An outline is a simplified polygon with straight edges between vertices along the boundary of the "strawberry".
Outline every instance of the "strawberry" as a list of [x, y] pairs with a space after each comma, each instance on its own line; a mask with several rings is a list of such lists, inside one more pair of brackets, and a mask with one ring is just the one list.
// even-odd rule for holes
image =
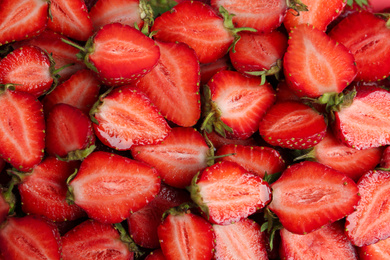
[[349, 147], [342, 143], [335, 137], [331, 131], [328, 130], [323, 140], [313, 147], [309, 152], [304, 155], [299, 157], [301, 159], [311, 159], [328, 166], [345, 174], [356, 182], [366, 172], [375, 168], [381, 160], [383, 152], [383, 148], [374, 148], [359, 150]]
[[175, 6], [169, 11], [156, 18], [151, 30], [157, 32], [154, 36], [156, 40], [171, 42], [184, 42], [194, 49], [199, 59], [199, 63], [210, 63], [222, 58], [228, 52], [229, 48], [233, 43], [238, 31], [243, 30], [242, 28], [235, 29], [230, 17], [226, 10], [222, 11], [225, 21], [214, 11], [212, 7], [199, 1], [183, 1]]
[[0, 3], [1, 8], [0, 11], [0, 45], [25, 39], [37, 35], [46, 28], [48, 20], [47, 15], [48, 5], [48, 1], [44, 0], [1, 0]]
[[[262, 118], [269, 107], [271, 107], [275, 100], [275, 92], [270, 84], [265, 81], [263, 85], [261, 79], [257, 77], [248, 77], [243, 75], [238, 72], [225, 70], [214, 75], [208, 84], [209, 90], [205, 87], [204, 92], [203, 114], [205, 118], [203, 122], [202, 128], [209, 132], [213, 129], [221, 135], [236, 139], [246, 139], [255, 133], [258, 128], [258, 123]], [[249, 102], [252, 105], [248, 106]]]
[[99, 81], [94, 77], [93, 72], [87, 69], [79, 70], [66, 81], [59, 85], [52, 91], [43, 98], [42, 102], [44, 107], [44, 111], [46, 116], [57, 103], [63, 103], [68, 104], [79, 109], [83, 112], [88, 115], [90, 110], [95, 102], [97, 101], [100, 89]]
[[324, 117], [310, 107], [299, 102], [295, 101], [285, 101], [283, 102], [279, 102], [272, 106], [260, 122], [259, 127], [259, 132], [265, 141], [272, 145], [278, 146], [291, 149], [306, 149], [314, 146], [323, 139], [326, 133], [327, 127]]
[[317, 29], [325, 32], [329, 24], [339, 16], [346, 5], [348, 1], [340, 0], [330, 0], [332, 1], [324, 0], [312, 0], [308, 1], [305, 1], [308, 11], [304, 12], [300, 12], [298, 16], [296, 11], [292, 11], [287, 13], [283, 23], [288, 31], [295, 27], [301, 24], [309, 24], [317, 28]]
[[18, 188], [21, 198], [23, 212], [30, 214], [34, 214], [44, 216], [53, 221], [63, 221], [74, 220], [85, 216], [84, 211], [76, 205], [68, 205], [66, 201], [67, 186], [66, 183], [67, 178], [78, 168], [79, 163], [75, 162], [67, 162], [61, 161], [54, 157], [46, 157], [39, 165], [35, 166], [29, 174], [23, 175], [18, 174], [21, 178], [21, 183], [18, 184]]
[[285, 167], [285, 163], [278, 151], [274, 149], [267, 147], [254, 146], [232, 145], [223, 145], [218, 149], [215, 155], [217, 156], [225, 154], [233, 154], [233, 155], [217, 159], [217, 161], [230, 161], [234, 162], [238, 164], [248, 171], [261, 177], [264, 178], [265, 174], [269, 175], [277, 173], [284, 171]]
[[57, 81], [53, 64], [51, 59], [43, 50], [38, 47], [32, 46], [24, 46], [10, 53], [0, 61], [0, 84], [4, 84], [13, 83], [16, 90], [30, 93], [36, 96], [39, 96], [46, 92], [51, 88], [54, 81]]
[[188, 194], [185, 190], [176, 189], [162, 183], [160, 190], [156, 197], [149, 203], [146, 206], [130, 215], [127, 221], [129, 229], [129, 233], [135, 243], [145, 248], [158, 248], [160, 247], [157, 231], [158, 226], [161, 224], [161, 220], [164, 212], [169, 209], [190, 201], [190, 198]]
[[94, 31], [98, 30], [103, 26], [110, 23], [114, 23], [118, 22], [124, 24], [134, 27], [136, 24], [140, 29], [143, 25], [143, 21], [141, 18], [142, 11], [140, 8], [140, 0], [99, 0], [91, 9], [89, 13], [93, 25]]
[[5, 90], [1, 91], [0, 98], [0, 146], [0, 156], [15, 168], [22, 171], [28, 171], [41, 162], [44, 154], [45, 142], [45, 123], [43, 113], [42, 104], [31, 94], [6, 88]]
[[257, 142], [254, 137], [250, 137], [246, 139], [229, 139], [222, 136], [214, 132], [209, 132], [211, 133], [204, 132], [204, 135], [207, 141], [208, 139], [212, 145], [215, 149], [219, 149], [221, 146], [230, 144], [237, 145], [255, 146], [259, 144]]
[[61, 239], [58, 230], [54, 224], [38, 216], [30, 215], [31, 216], [19, 217], [12, 217], [7, 219], [0, 228], [0, 249], [5, 259], [9, 260], [32, 259], [52, 259], [61, 260]]
[[340, 108], [340, 111], [334, 113], [335, 119], [332, 126], [336, 137], [345, 144], [350, 147], [360, 150], [390, 144], [389, 125], [390, 112], [389, 108], [390, 100], [390, 92], [384, 89], [378, 87], [362, 86], [356, 89], [357, 93], [352, 102], [348, 102]]
[[390, 146], [386, 146], [383, 151], [383, 152], [380, 162], [380, 167], [383, 168], [387, 169], [390, 168]]
[[142, 163], [117, 155], [104, 152], [94, 152], [82, 161], [78, 174], [69, 182], [69, 189], [72, 193], [72, 197], [69, 199], [86, 211], [89, 217], [104, 223], [118, 223], [129, 217], [131, 213], [140, 209], [143, 207], [156, 196], [160, 188], [160, 180], [156, 170]]
[[325, 225], [336, 221], [353, 212], [359, 201], [358, 190], [357, 186], [352, 179], [337, 171], [331, 168], [316, 162], [305, 161], [291, 166], [285, 170], [280, 178], [271, 185], [273, 198], [268, 207], [278, 216], [281, 223], [288, 231], [298, 234], [306, 234], [318, 229]]
[[231, 48], [229, 54], [233, 67], [238, 71], [245, 74], [264, 76], [277, 74], [281, 69], [281, 63], [284, 54], [287, 48], [287, 39], [286, 35], [279, 31], [273, 31], [273, 32], [261, 34], [245, 32], [240, 33], [241, 38], [239, 42], [236, 43], [234, 52]]
[[156, 168], [161, 176], [163, 182], [174, 187], [183, 188], [190, 185], [192, 179], [197, 172], [207, 167], [208, 165], [209, 148], [201, 134], [192, 128], [175, 127], [161, 144], [152, 145], [132, 146], [131, 151], [132, 155], [136, 160], [144, 162]]
[[88, 14], [87, 8], [83, 0], [51, 0], [50, 7], [50, 18], [48, 22], [48, 28], [56, 32], [63, 34], [68, 37], [80, 41], [86, 41], [92, 34], [93, 28], [92, 23]]
[[390, 248], [390, 238], [382, 240], [381, 240], [377, 243], [366, 246], [359, 247], [358, 250], [359, 255], [359, 259], [364, 260], [385, 260], [390, 258], [390, 253], [388, 249]]
[[278, 83], [276, 89], [276, 102], [291, 101], [296, 101], [300, 102], [302, 100], [296, 95], [295, 95], [293, 91], [289, 87], [287, 83], [284, 79], [281, 79]]
[[170, 127], [162, 116], [146, 95], [142, 92], [133, 87], [126, 86], [122, 86], [106, 93], [101, 96], [100, 99], [91, 110], [90, 114], [93, 118], [95, 134], [105, 144], [117, 150], [129, 150], [132, 145], [142, 145], [159, 143], [166, 138], [170, 131]]
[[80, 110], [67, 104], [60, 103], [60, 104], [55, 105], [49, 114], [46, 120], [46, 152], [50, 155], [65, 158], [68, 160], [81, 160], [87, 156], [94, 148], [95, 136], [90, 118]]
[[66, 80], [73, 74], [77, 71], [81, 69], [85, 68], [85, 64], [81, 61], [76, 58], [76, 54], [78, 53], [78, 50], [67, 44], [62, 41], [62, 39], [69, 40], [69, 39], [62, 35], [56, 33], [50, 30], [46, 29], [36, 37], [26, 40], [13, 43], [12, 45], [14, 49], [17, 49], [24, 46], [33, 45], [38, 47], [50, 54], [54, 61], [54, 69], [58, 72], [59, 78], [59, 82], [62, 82]]
[[321, 31], [312, 26], [306, 25], [300, 25], [290, 31], [287, 51], [283, 59], [284, 75], [289, 86], [299, 97], [306, 96], [315, 98], [327, 93], [334, 92], [338, 93], [342, 92], [347, 85], [353, 81], [357, 73], [354, 57], [344, 45], [340, 44]]
[[386, 21], [367, 11], [362, 11], [351, 14], [341, 21], [329, 32], [329, 36], [336, 41], [346, 46], [352, 53], [355, 59], [358, 72], [355, 80], [372, 81], [381, 80], [387, 78], [390, 74], [390, 64], [386, 61], [390, 59], [390, 30], [386, 26]]
[[80, 260], [97, 259], [107, 259], [124, 260], [133, 259], [134, 253], [131, 251], [127, 242], [121, 240], [121, 236], [113, 226], [109, 224], [105, 224], [92, 220], [86, 220], [65, 234], [62, 238], [63, 243], [62, 250], [62, 260], [71, 260], [76, 259]]
[[158, 62], [160, 55], [159, 48], [152, 39], [146, 36], [138, 30], [132, 27], [118, 23], [112, 23], [104, 26], [98, 30], [94, 36], [89, 39], [84, 47], [72, 44], [71, 42], [67, 42], [80, 50], [77, 56], [85, 61], [87, 66], [95, 72], [102, 83], [106, 85], [114, 87], [124, 85], [137, 80], [148, 73]]
[[212, 225], [201, 217], [194, 214], [188, 211], [186, 212], [182, 212], [174, 208], [170, 210], [168, 215], [158, 227], [158, 235], [163, 253], [167, 260], [186, 259], [205, 259], [203, 260], [212, 259], [214, 244], [214, 233], [212, 227]]
[[368, 2], [374, 13], [378, 13], [383, 12], [381, 13], [389, 12], [390, 8], [390, 3], [386, 1], [382, 0], [369, 0]]
[[203, 170], [193, 178], [191, 186], [188, 188], [191, 193], [191, 198], [201, 209], [211, 223], [219, 224], [223, 225], [233, 223], [245, 218], [262, 208], [271, 201], [271, 191], [267, 183], [259, 176], [247, 172], [244, 168], [233, 162], [224, 161], [215, 164]]
[[327, 225], [320, 229], [305, 235], [299, 235], [292, 233], [285, 229], [280, 230], [281, 239], [280, 256], [283, 259], [343, 259], [358, 260], [356, 250], [348, 239], [344, 233], [343, 226], [339, 221], [331, 224]]
[[265, 238], [265, 233], [261, 231], [260, 225], [249, 219], [244, 219], [235, 223], [227, 225], [213, 225], [213, 229], [215, 233], [215, 259], [265, 259], [263, 260], [269, 259], [267, 254]]
[[201, 84], [202, 86], [206, 84], [217, 72], [224, 70], [228, 70], [231, 68], [230, 59], [228, 55], [226, 55], [221, 58], [215, 61], [215, 62], [200, 64], [200, 70]]
[[346, 218], [345, 230], [347, 235], [353, 244], [360, 247], [372, 244], [384, 239], [390, 237], [389, 220], [389, 213], [386, 206], [387, 204], [387, 195], [390, 183], [390, 173], [386, 171], [369, 171], [362, 176], [358, 183], [359, 192], [361, 199], [355, 211]]
[[145, 260], [166, 260], [166, 259], [161, 249], [162, 248], [158, 248], [153, 251], [147, 256], [146, 256]]
[[[190, 49], [185, 43], [166, 43], [155, 41], [160, 50], [160, 58], [157, 64], [150, 72], [135, 83], [135, 86], [146, 94], [150, 99], [159, 109], [165, 118], [180, 126], [189, 127], [195, 125], [200, 117], [199, 73], [200, 69], [197, 57], [194, 50]], [[186, 63], [186, 67], [181, 65]]]

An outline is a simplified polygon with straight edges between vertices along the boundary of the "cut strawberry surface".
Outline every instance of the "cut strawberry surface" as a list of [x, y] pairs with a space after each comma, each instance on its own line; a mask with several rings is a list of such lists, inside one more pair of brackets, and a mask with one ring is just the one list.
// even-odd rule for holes
[[387, 195], [390, 188], [390, 173], [386, 171], [369, 171], [359, 180], [358, 185], [359, 192], [361, 199], [355, 212], [347, 216], [345, 227], [347, 235], [354, 245], [359, 246], [359, 247], [369, 245], [390, 237], [389, 219], [390, 213], [388, 205], [388, 199]]
[[377, 87], [364, 86], [357, 88], [357, 92], [350, 106], [342, 108], [339, 112], [335, 112], [335, 120], [333, 124], [333, 131], [338, 139], [348, 146], [360, 150], [390, 144], [390, 120], [389, 122], [390, 114], [390, 92], [384, 89]]
[[386, 260], [390, 258], [390, 238], [382, 240], [381, 240], [377, 243], [366, 246], [359, 247], [358, 250], [359, 255], [359, 259], [364, 260]]
[[157, 64], [150, 72], [135, 83], [135, 86], [146, 94], [159, 109], [165, 118], [180, 126], [187, 127], [195, 126], [200, 117], [200, 96], [199, 92], [200, 68], [196, 54], [193, 50], [183, 43], [166, 43], [155, 41], [160, 50], [160, 58]]
[[161, 248], [167, 260], [184, 259], [196, 259], [203, 260], [212, 259], [214, 244], [214, 233], [212, 229], [212, 225], [201, 217], [190, 212], [188, 213], [183, 213], [175, 212], [170, 214], [169, 214], [158, 228], [158, 235], [160, 242]]
[[284, 171], [281, 177], [276, 182], [271, 185], [273, 198], [268, 207], [278, 216], [283, 226], [289, 231], [298, 234], [302, 234], [309, 233], [320, 228], [325, 225], [336, 221], [353, 212], [359, 201], [358, 190], [357, 186], [352, 179], [337, 171], [319, 163], [306, 161], [301, 163], [292, 165]]
[[48, 2], [44, 0], [2, 0], [0, 3], [1, 8], [0, 11], [0, 45], [22, 40], [37, 35], [46, 28], [48, 20], [47, 16]]
[[260, 226], [252, 220], [245, 219], [229, 225], [213, 225], [213, 229], [215, 233], [215, 253], [214, 257], [216, 260], [223, 259], [269, 259], [267, 254], [265, 238], [265, 233], [261, 231]]
[[245, 218], [262, 208], [271, 200], [271, 191], [267, 183], [260, 177], [247, 172], [244, 168], [233, 162], [224, 161], [213, 165], [205, 169], [195, 176], [189, 189], [191, 193], [191, 198], [201, 209], [205, 213], [207, 218], [211, 223], [220, 224], [229, 224]]
[[354, 56], [358, 72], [356, 80], [373, 81], [384, 79], [390, 75], [390, 64], [386, 61], [390, 59], [390, 29], [386, 27], [386, 21], [366, 11], [354, 13], [344, 19], [329, 32], [330, 37], [346, 46]]
[[0, 156], [15, 168], [22, 171], [28, 171], [41, 162], [44, 154], [45, 142], [45, 123], [43, 113], [42, 105], [32, 94], [6, 89], [0, 95], [0, 151]]
[[156, 168], [161, 176], [164, 182], [174, 187], [183, 188], [190, 185], [192, 179], [197, 172], [207, 167], [208, 163], [209, 148], [201, 134], [192, 128], [175, 127], [161, 144], [136, 146], [130, 149], [134, 159], [144, 162]]
[[259, 132], [265, 141], [272, 145], [278, 146], [291, 149], [306, 149], [314, 146], [321, 141], [326, 133], [327, 127], [324, 117], [313, 109], [308, 106], [296, 101], [286, 101], [277, 103], [270, 108], [259, 124]]
[[308, 259], [347, 259], [354, 260], [358, 259], [356, 250], [344, 233], [343, 226], [341, 222], [335, 222], [335, 223], [327, 225], [320, 229], [305, 235], [300, 235], [292, 233], [283, 228], [280, 232], [281, 238], [281, 258], [286, 259], [295, 259], [299, 260]]
[[134, 145], [143, 145], [159, 143], [165, 139], [169, 133], [171, 129], [156, 107], [151, 102], [145, 94], [135, 88], [127, 86], [123, 86], [115, 89], [103, 96], [90, 113], [93, 117], [95, 134], [105, 144], [118, 150], [129, 150]]
[[72, 201], [86, 211], [89, 217], [97, 220], [103, 223], [118, 223], [129, 217], [131, 213], [140, 209], [153, 199], [159, 191], [160, 187], [160, 181], [156, 170], [145, 164], [117, 155], [104, 152], [94, 152], [83, 161], [75, 178], [71, 181], [69, 185], [73, 195]]
[[3, 224], [0, 230], [0, 249], [5, 259], [9, 260], [32, 259], [53, 259], [61, 260], [61, 239], [58, 230], [54, 224], [38, 216], [31, 215], [19, 218], [15, 217], [9, 218]]
[[346, 86], [353, 81], [357, 73], [354, 57], [344, 45], [338, 43], [323, 32], [311, 26], [306, 25], [300, 25], [290, 31], [287, 51], [284, 57], [283, 64], [286, 81], [291, 89], [300, 97], [305, 96], [316, 98], [326, 93], [333, 92], [339, 93], [343, 91]]

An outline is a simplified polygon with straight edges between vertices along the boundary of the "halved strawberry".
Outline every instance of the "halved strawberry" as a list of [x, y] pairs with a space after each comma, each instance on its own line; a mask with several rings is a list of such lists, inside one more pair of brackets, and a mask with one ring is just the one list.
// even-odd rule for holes
[[389, 226], [390, 220], [390, 212], [388, 208], [388, 197], [387, 195], [390, 189], [390, 172], [384, 171], [369, 171], [359, 180], [358, 185], [359, 192], [361, 199], [355, 211], [346, 218], [345, 230], [347, 235], [353, 244], [359, 247], [369, 245], [390, 237], [390, 230]]
[[118, 22], [124, 24], [134, 27], [136, 25], [142, 29], [143, 21], [141, 18], [140, 0], [99, 0], [91, 9], [89, 13], [93, 25], [94, 31], [100, 30], [99, 29], [106, 24]]
[[389, 252], [390, 244], [390, 238], [382, 240], [378, 242], [367, 246], [363, 246], [358, 248], [359, 258], [361, 260], [386, 260], [390, 258], [390, 250]]
[[305, 159], [312, 159], [322, 164], [326, 165], [343, 173], [352, 179], [357, 182], [362, 175], [368, 171], [373, 169], [378, 165], [381, 160], [383, 152], [383, 148], [372, 148], [361, 150], [351, 148], [342, 143], [335, 137], [331, 131], [328, 130], [322, 141], [315, 145], [311, 151], [299, 158]]
[[288, 48], [283, 60], [284, 73], [289, 86], [299, 97], [306, 96], [316, 98], [326, 93], [333, 92], [339, 93], [343, 91], [346, 86], [353, 81], [357, 73], [354, 57], [344, 45], [340, 44], [321, 31], [309, 25], [305, 24], [292, 29], [289, 34]]
[[162, 248], [158, 248], [153, 251], [147, 256], [146, 256], [145, 260], [166, 260], [166, 259], [161, 249]]
[[306, 149], [314, 146], [323, 139], [326, 133], [327, 127], [324, 117], [313, 109], [308, 106], [296, 101], [287, 101], [283, 102], [279, 102], [272, 106], [260, 122], [259, 127], [259, 132], [265, 141], [269, 144], [291, 149]]
[[185, 190], [177, 189], [169, 186], [162, 183], [160, 190], [154, 199], [144, 207], [137, 211], [131, 214], [127, 220], [130, 235], [135, 243], [145, 248], [160, 248], [159, 240], [157, 232], [157, 227], [161, 224], [163, 213], [171, 208], [176, 207], [182, 204], [190, 201], [190, 196]]
[[288, 31], [295, 27], [301, 24], [309, 24], [317, 28], [317, 29], [325, 32], [328, 25], [339, 16], [346, 5], [348, 1], [340, 0], [312, 0], [304, 2], [307, 6], [308, 11], [298, 13], [294, 11], [291, 11], [287, 13], [283, 23]]
[[48, 55], [41, 49], [35, 46], [24, 46], [10, 53], [0, 61], [0, 84], [13, 84], [15, 89], [33, 94], [35, 96], [39, 96], [50, 89], [54, 81], [55, 75], [53, 75], [54, 71], [54, 65]]
[[214, 259], [255, 259], [264, 260], [269, 259], [267, 254], [265, 237], [265, 233], [261, 231], [260, 225], [249, 219], [244, 219], [235, 223], [227, 225], [213, 225], [213, 229], [215, 234], [215, 252]]
[[359, 201], [358, 189], [353, 180], [341, 173], [331, 168], [316, 162], [305, 161], [291, 166], [285, 170], [280, 178], [271, 185], [273, 198], [268, 207], [278, 216], [281, 223], [288, 231], [298, 234], [305, 234], [318, 229], [325, 225], [336, 221], [353, 212]]
[[22, 40], [37, 35], [46, 28], [48, 19], [47, 17], [48, 1], [44, 0], [0, 0], [0, 45]]
[[51, 222], [38, 216], [30, 215], [31, 216], [19, 217], [13, 217], [9, 218], [1, 225], [0, 232], [0, 249], [5, 259], [9, 260], [32, 259], [46, 259], [61, 260], [61, 239], [57, 227]]
[[160, 225], [158, 228], [158, 235], [163, 253], [167, 260], [188, 259], [196, 259], [203, 260], [212, 259], [214, 246], [214, 233], [211, 224], [201, 217], [194, 214], [188, 211], [186, 212], [182, 212], [172, 209], [168, 215]]
[[23, 171], [28, 171], [41, 162], [44, 154], [45, 142], [45, 123], [43, 113], [42, 104], [31, 94], [14, 90], [6, 89], [1, 91], [0, 98], [0, 156], [18, 170]]
[[200, 96], [199, 91], [200, 69], [197, 57], [193, 50], [183, 43], [167, 43], [155, 41], [160, 50], [160, 58], [156, 66], [150, 72], [135, 83], [135, 86], [146, 94], [150, 99], [159, 109], [165, 118], [180, 126], [186, 127], [190, 127], [195, 125], [200, 117]]
[[205, 100], [203, 110], [203, 116], [205, 117], [202, 128], [209, 132], [213, 129], [222, 136], [226, 136], [230, 138], [245, 139], [249, 137], [258, 130], [258, 123], [275, 100], [275, 92], [270, 84], [266, 81], [263, 85], [261, 79], [257, 77], [247, 77], [235, 71], [229, 71], [225, 70], [214, 75], [208, 84], [209, 90], [205, 87], [204, 92]]
[[102, 83], [111, 86], [117, 86], [124, 85], [137, 80], [149, 72], [158, 62], [160, 55], [159, 48], [152, 39], [146, 36], [138, 30], [132, 27], [118, 23], [104, 25], [93, 37], [89, 39], [84, 47], [72, 45], [80, 50], [78, 57], [83, 59], [87, 66], [91, 69], [96, 72], [98, 77]]
[[231, 144], [232, 145], [224, 145], [218, 149], [215, 155], [217, 156], [227, 154], [232, 154], [234, 155], [223, 157], [216, 161], [230, 161], [235, 162], [250, 172], [264, 178], [265, 174], [269, 175], [271, 174], [278, 173], [284, 171], [285, 167], [285, 163], [281, 156], [279, 152], [274, 149], [268, 147], [252, 146], [235, 145]]
[[47, 157], [28, 174], [23, 177], [20, 184], [18, 184], [18, 189], [21, 197], [22, 209], [25, 214], [34, 214], [44, 216], [53, 221], [65, 221], [77, 219], [86, 215], [84, 211], [76, 205], [69, 205], [66, 201], [67, 187], [66, 182], [67, 178], [76, 171], [80, 163], [76, 162], [67, 162], [61, 161], [54, 157]]
[[352, 103], [341, 108], [339, 112], [335, 112], [335, 120], [332, 125], [334, 133], [339, 140], [348, 146], [359, 150], [386, 145], [390, 143], [390, 92], [380, 87], [361, 86], [355, 90], [357, 90], [356, 96], [353, 99]]
[[80, 110], [68, 104], [61, 103], [56, 105], [55, 105], [49, 114], [46, 120], [46, 152], [50, 155], [68, 159], [66, 160], [81, 160], [87, 156], [94, 148], [95, 136], [90, 118]]
[[89, 217], [97, 220], [103, 223], [118, 223], [129, 217], [131, 213], [140, 209], [143, 207], [156, 196], [160, 188], [160, 180], [156, 170], [145, 164], [117, 155], [104, 152], [95, 152], [84, 159], [75, 178], [70, 181], [69, 186], [70, 190], [73, 194], [71, 200], [86, 211]]
[[147, 163], [157, 169], [163, 181], [169, 185], [180, 188], [184, 188], [190, 185], [192, 179], [197, 172], [207, 167], [208, 163], [209, 148], [201, 134], [192, 128], [175, 127], [172, 130], [167, 137], [161, 144], [151, 145], [133, 146], [131, 152], [134, 159]]
[[72, 260], [76, 259], [80, 260], [99, 259], [129, 260], [134, 258], [134, 253], [129, 249], [129, 244], [121, 240], [121, 236], [118, 232], [112, 225], [100, 223], [100, 222], [92, 220], [86, 220], [65, 234], [62, 238], [62, 260]]
[[229, 224], [245, 218], [262, 208], [271, 200], [271, 191], [267, 183], [261, 177], [248, 172], [236, 163], [227, 161], [223, 161], [215, 164], [203, 170], [193, 178], [191, 186], [189, 188], [192, 200], [198, 205], [211, 223], [220, 224]]
[[50, 0], [50, 14], [51, 16], [48, 22], [48, 28], [54, 31], [62, 34], [75, 40], [82, 41], [86, 41], [92, 34], [93, 28], [92, 23], [89, 16], [87, 8], [83, 0]]
[[343, 229], [343, 224], [340, 222], [337, 222], [327, 225], [320, 229], [305, 235], [300, 235], [292, 233], [283, 228], [280, 232], [281, 237], [280, 256], [283, 259], [342, 259], [357, 260], [357, 254], [356, 250], [346, 236]]
[[390, 75], [390, 64], [386, 61], [390, 59], [390, 29], [386, 27], [386, 21], [367, 11], [363, 11], [359, 12], [356, 12], [348, 16], [344, 19], [329, 32], [329, 36], [336, 41], [346, 46], [354, 56], [358, 73], [355, 80], [373, 81], [385, 79]]
[[252, 137], [250, 137], [246, 139], [230, 139], [222, 136], [213, 131], [209, 133], [205, 132], [204, 131], [204, 135], [212, 144], [212, 145], [215, 149], [219, 149], [221, 146], [230, 144], [239, 145], [254, 146], [258, 145], [257, 141]]
[[83, 112], [88, 115], [93, 105], [98, 99], [100, 88], [99, 82], [94, 75], [93, 72], [87, 69], [79, 70], [66, 81], [59, 85], [52, 91], [44, 97], [42, 101], [44, 108], [45, 115], [47, 116], [48, 114], [55, 105], [59, 103], [63, 103], [68, 104], [79, 109]]
[[90, 114], [93, 118], [95, 134], [105, 144], [118, 150], [129, 150], [134, 145], [143, 145], [159, 143], [165, 139], [169, 133], [171, 129], [163, 117], [145, 94], [133, 87], [123, 86], [105, 93], [91, 110]]

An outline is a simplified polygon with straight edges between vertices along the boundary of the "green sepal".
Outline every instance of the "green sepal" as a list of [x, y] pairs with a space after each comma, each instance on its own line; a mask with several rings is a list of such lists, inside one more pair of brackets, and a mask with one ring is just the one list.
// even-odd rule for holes
[[[2, 195], [4, 199], [9, 206], [8, 216], [9, 215], [10, 216], [14, 215], [16, 206], [16, 198], [14, 193], [13, 192], [14, 186], [20, 183], [21, 183], [21, 177], [20, 179], [19, 175], [14, 175], [12, 172], [12, 177], [6, 188], [2, 190]], [[24, 174], [23, 178], [26, 176], [31, 175], [29, 174]]]
[[186, 202], [179, 205], [180, 206], [170, 208], [163, 213], [162, 216], [161, 221], [162, 221], [170, 215], [176, 216], [185, 214], [190, 212], [190, 209], [195, 207], [197, 205], [195, 205], [191, 202]]
[[86, 67], [95, 72], [98, 73], [98, 71], [96, 67], [89, 61], [89, 55], [94, 52], [94, 46], [93, 42], [94, 38], [94, 35], [87, 40], [87, 41], [84, 47], [81, 46], [73, 42], [63, 38], [61, 40], [71, 46], [79, 50], [79, 53], [75, 54], [78, 59], [83, 61], [86, 66]]
[[260, 76], [261, 78], [261, 85], [264, 85], [266, 81], [266, 76], [275, 75], [275, 76], [278, 80], [282, 67], [282, 60], [278, 59], [275, 65], [271, 66], [272, 67], [268, 70], [256, 71], [247, 71], [244, 73], [249, 75], [256, 76]]
[[194, 203], [200, 208], [205, 215], [206, 215], [207, 219], [209, 219], [209, 209], [205, 202], [204, 202], [202, 197], [200, 194], [200, 189], [197, 183], [200, 172], [199, 172], [192, 178], [191, 185], [186, 187], [186, 188], [190, 193], [191, 198]]
[[261, 232], [267, 232], [269, 236], [269, 244], [271, 251], [273, 250], [273, 246], [275, 235], [277, 231], [283, 228], [282, 224], [280, 222], [278, 217], [267, 207], [266, 207], [264, 211], [264, 217], [265, 221], [261, 226]]
[[73, 205], [75, 202], [74, 194], [73, 192], [73, 188], [70, 184], [70, 183], [76, 176], [78, 172], [78, 169], [74, 169], [76, 170], [68, 177], [66, 182], [68, 190], [66, 196], [66, 201], [69, 205]]
[[366, 0], [347, 0], [347, 5], [351, 6], [352, 7], [355, 2], [358, 6], [361, 6], [359, 7], [368, 6], [368, 1]]
[[68, 161], [82, 160], [86, 158], [88, 156], [95, 150], [96, 146], [94, 145], [90, 145], [90, 146], [84, 149], [75, 150], [68, 153], [68, 155], [64, 158], [57, 156], [55, 157], [61, 161], [70, 162]]
[[[139, 2], [140, 18], [142, 19], [144, 23], [142, 28], [140, 29], [138, 28], [143, 34], [149, 37], [151, 37], [149, 31], [152, 26], [153, 26], [154, 22], [154, 13], [149, 1], [144, 0], [140, 0]], [[138, 26], [137, 24], [137, 26], [136, 29]]]
[[120, 236], [120, 240], [126, 244], [132, 253], [133, 251], [135, 255], [136, 260], [137, 259], [146, 253], [140, 249], [134, 241], [127, 233], [125, 229], [122, 225], [121, 223], [115, 223], [114, 226], [115, 229], [119, 232]]
[[104, 99], [113, 89], [114, 88], [110, 88], [104, 93], [100, 95], [98, 99], [94, 104], [91, 109], [90, 108], [89, 114], [91, 121], [97, 125], [99, 125], [99, 123], [97, 119], [96, 119], [94, 115], [99, 111], [99, 107], [104, 103]]
[[166, 12], [171, 10], [173, 7], [177, 5], [177, 2], [173, 0], [150, 0], [149, 3], [153, 11], [154, 17], [155, 18], [160, 15]]
[[281, 176], [283, 172], [279, 172], [272, 174], [268, 174], [266, 171], [263, 180], [264, 178], [264, 182], [265, 181], [269, 184], [271, 184], [278, 180]]
[[299, 0], [287, 0], [287, 4], [288, 8], [293, 10], [297, 13], [289, 12], [291, 13], [295, 16], [299, 16], [301, 11], [309, 11], [308, 7], [304, 3]]
[[293, 162], [294, 160], [294, 162], [303, 160], [316, 161], [315, 152], [314, 147], [312, 147], [307, 149], [301, 150], [294, 150], [292, 153], [292, 154], [294, 157]]

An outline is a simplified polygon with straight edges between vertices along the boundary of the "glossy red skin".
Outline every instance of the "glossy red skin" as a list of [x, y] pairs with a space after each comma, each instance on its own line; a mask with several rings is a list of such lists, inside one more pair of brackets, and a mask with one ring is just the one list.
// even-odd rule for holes
[[390, 250], [389, 252], [390, 246], [390, 238], [388, 238], [367, 246], [358, 247], [359, 259], [364, 260], [386, 260], [390, 258]]
[[258, 145], [257, 141], [252, 137], [250, 137], [246, 139], [231, 139], [223, 137], [215, 132], [213, 131], [210, 133], [205, 133], [205, 134], [210, 141], [214, 144], [213, 145], [215, 149], [219, 149], [221, 146], [231, 144], [244, 145], [253, 146]]
[[228, 70], [231, 68], [230, 59], [228, 55], [226, 55], [214, 62], [202, 64], [200, 65], [200, 69], [201, 85], [205, 85], [217, 72], [224, 70]]
[[145, 259], [146, 260], [166, 260], [166, 259], [161, 249], [159, 249], [161, 248], [157, 249], [151, 252]]

